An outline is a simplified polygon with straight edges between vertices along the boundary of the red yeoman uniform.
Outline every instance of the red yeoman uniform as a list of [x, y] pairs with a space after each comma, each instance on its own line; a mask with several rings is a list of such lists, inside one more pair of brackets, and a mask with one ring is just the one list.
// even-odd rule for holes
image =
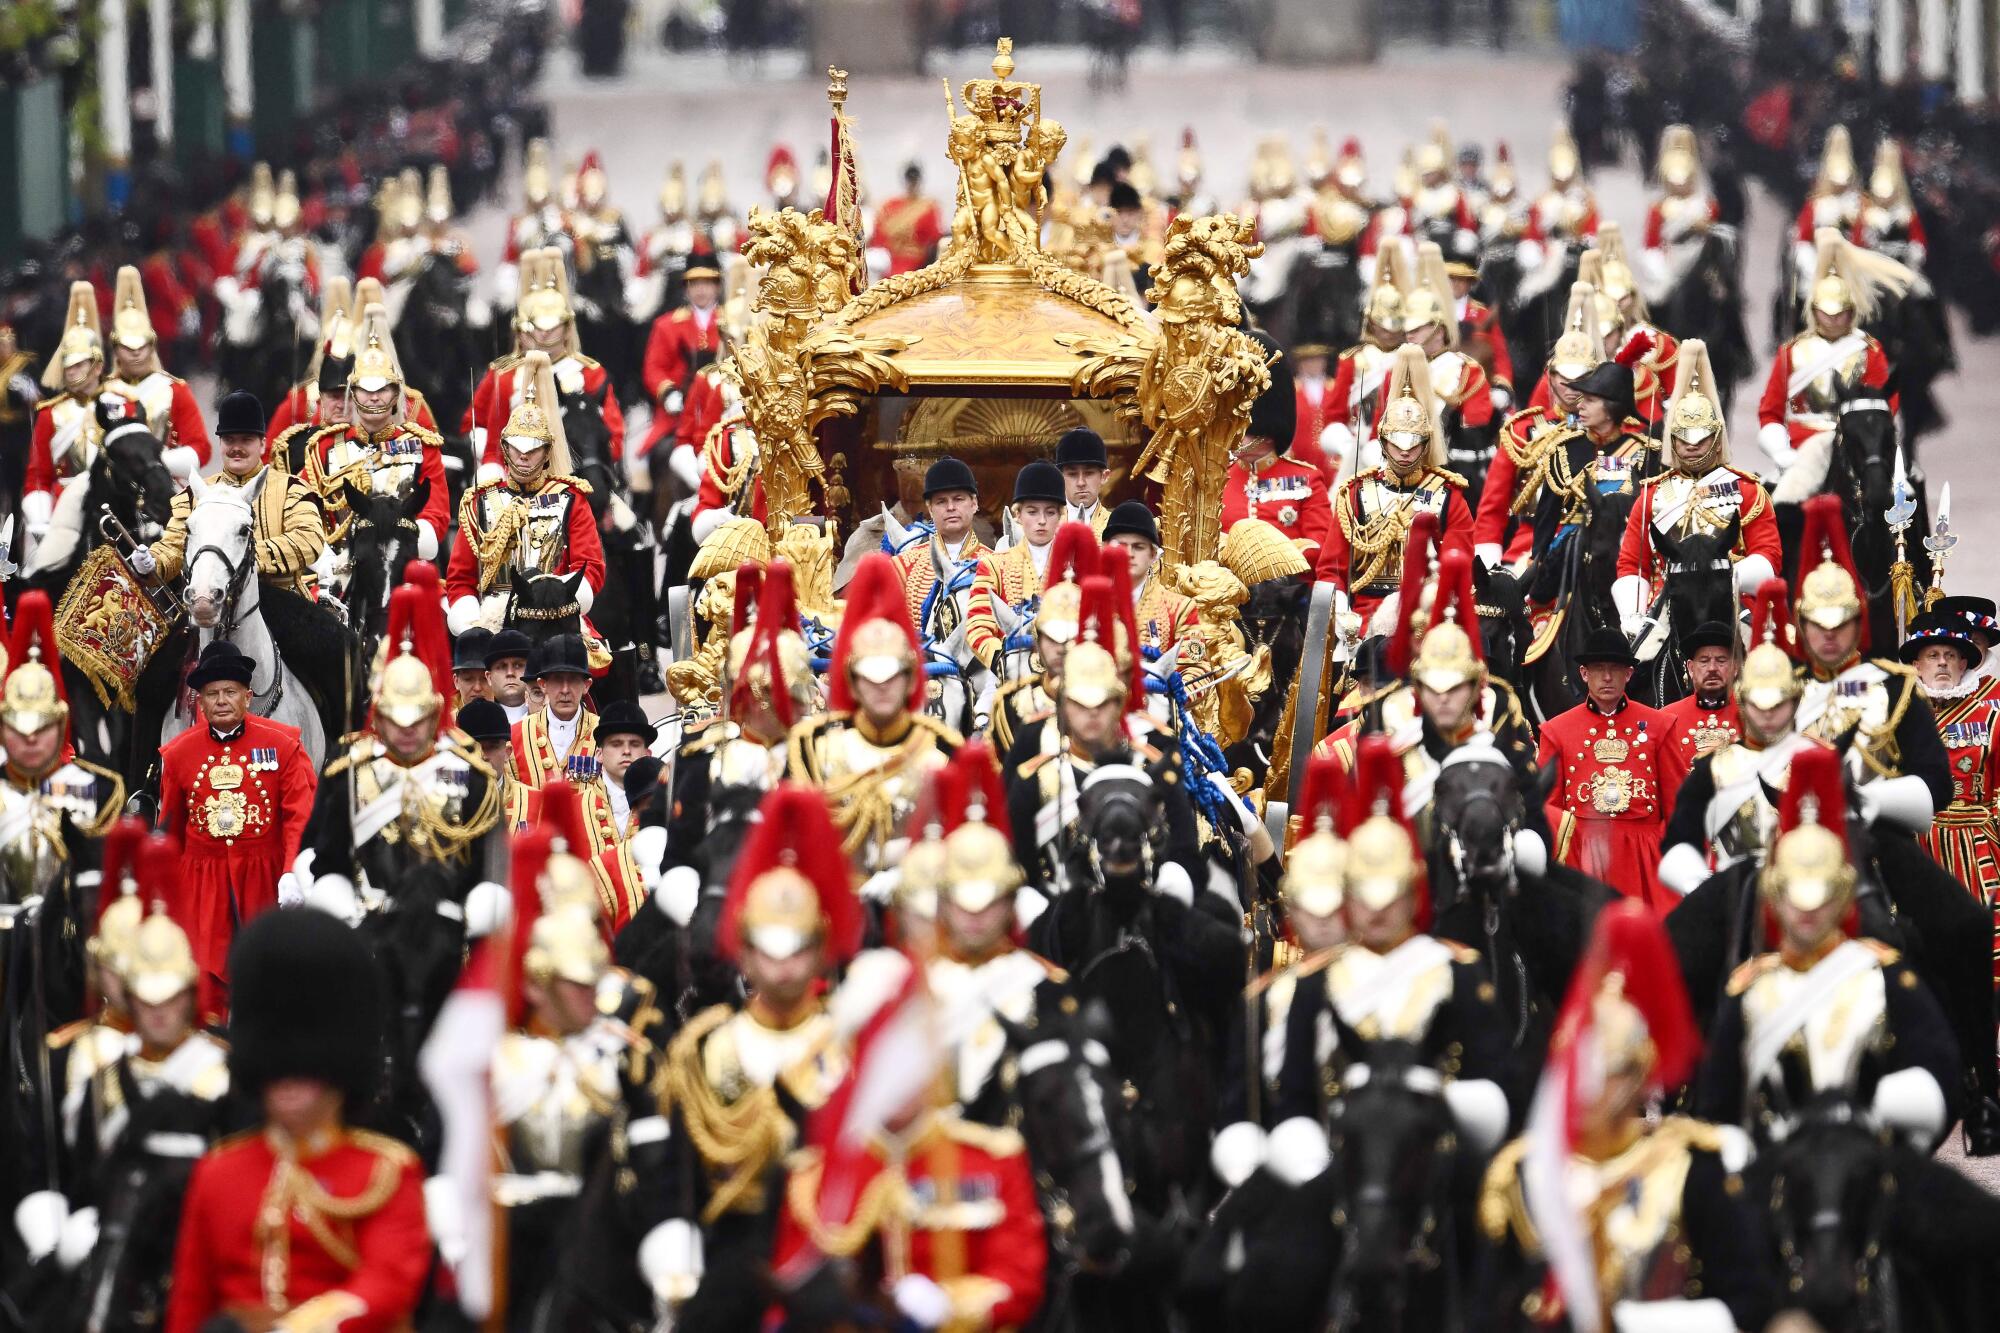
[[1228, 471], [1222, 503], [1221, 525], [1224, 532], [1243, 518], [1258, 518], [1278, 528], [1288, 538], [1307, 542], [1302, 552], [1310, 562], [1324, 546], [1332, 526], [1332, 512], [1328, 496], [1326, 474], [1321, 468], [1286, 456], [1274, 456], [1248, 467], [1233, 462]]
[[1735, 691], [1731, 688], [1720, 707], [1703, 707], [1696, 695], [1690, 694], [1659, 711], [1665, 715], [1671, 728], [1672, 745], [1682, 773], [1690, 770], [1697, 759], [1738, 742], [1743, 736], [1740, 711]]
[[1615, 714], [1604, 716], [1586, 702], [1547, 722], [1541, 733], [1537, 765], [1557, 764], [1558, 782], [1547, 813], [1557, 836], [1559, 858], [1663, 914], [1680, 899], [1660, 884], [1657, 876], [1662, 828], [1685, 773], [1673, 738], [1674, 722], [1664, 713], [1627, 699]]

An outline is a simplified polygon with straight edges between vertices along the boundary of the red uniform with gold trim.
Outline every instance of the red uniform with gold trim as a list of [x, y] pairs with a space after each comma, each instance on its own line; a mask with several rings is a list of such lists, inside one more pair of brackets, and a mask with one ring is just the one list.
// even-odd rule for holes
[[228, 740], [218, 740], [205, 721], [161, 748], [160, 827], [181, 839], [184, 852], [177, 900], [168, 906], [175, 920], [187, 931], [201, 975], [201, 1012], [227, 1012], [221, 1001], [228, 985], [227, 955], [237, 927], [261, 912], [277, 905], [277, 881], [297, 856], [314, 804], [319, 777], [295, 727], [251, 715]]
[[652, 325], [642, 365], [642, 377], [651, 401], [661, 405], [673, 391], [688, 392], [695, 371], [718, 358], [721, 346], [719, 308], [698, 313], [692, 306], [683, 306], [657, 318]]
[[[101, 444], [101, 432], [96, 419], [94, 399], [80, 399], [65, 391], [42, 400], [34, 408], [33, 427], [23, 483], [24, 493], [53, 493], [60, 482], [88, 471]], [[59, 455], [56, 442], [60, 431], [62, 438]]]
[[1334, 382], [1323, 378], [1315, 382], [1302, 379], [1295, 380], [1296, 429], [1285, 455], [1293, 460], [1319, 468], [1329, 486], [1334, 484], [1337, 474], [1337, 463], [1327, 458], [1320, 443], [1321, 434], [1331, 419], [1329, 414], [1334, 404]]
[[154, 434], [160, 437], [165, 448], [186, 447], [194, 449], [200, 464], [205, 467], [210, 461], [211, 445], [203, 415], [191, 390], [185, 381], [162, 370], [156, 370], [132, 382], [107, 373], [103, 386], [108, 391], [125, 393], [139, 401], [145, 408], [149, 424]]
[[1681, 536], [1724, 529], [1740, 515], [1742, 527], [1730, 554], [1735, 562], [1755, 554], [1767, 559], [1773, 572], [1783, 569], [1781, 538], [1769, 495], [1753, 473], [1723, 464], [1698, 479], [1677, 471], [1646, 479], [1628, 517], [1617, 563], [1617, 578], [1640, 574], [1648, 580], [1651, 596], [1657, 596], [1664, 586], [1667, 566], [1655, 540], [1656, 531]]
[[1570, 429], [1566, 416], [1545, 401], [1513, 414], [1502, 425], [1502, 438], [1489, 467], [1472, 528], [1474, 546], [1500, 546], [1505, 560], [1510, 564], [1528, 555], [1532, 546], [1532, 524], [1525, 515], [1517, 523], [1511, 510], [1519, 495], [1520, 477], [1515, 455], [1529, 456], [1542, 435], [1554, 430]]
[[[1800, 334], [1779, 348], [1757, 410], [1760, 427], [1774, 423], [1783, 423], [1795, 448], [1813, 436], [1834, 429], [1840, 396], [1856, 387], [1885, 393], [1892, 411], [1899, 411], [1899, 395], [1886, 393], [1891, 368], [1883, 348], [1871, 334], [1857, 330], [1832, 343], [1811, 330]], [[1794, 374], [1813, 373], [1794, 387]]]
[[1702, 192], [1686, 196], [1663, 196], [1652, 201], [1649, 205], [1642, 238], [1642, 247], [1647, 250], [1657, 250], [1690, 238], [1698, 221], [1705, 221], [1711, 225], [1721, 220], [1720, 204], [1711, 193]]
[[879, 1272], [885, 1294], [905, 1275], [922, 1275], [941, 1285], [953, 1305], [946, 1329], [1007, 1329], [1025, 1324], [1041, 1306], [1046, 1280], [1046, 1248], [1043, 1220], [1023, 1142], [1016, 1131], [973, 1125], [949, 1112], [932, 1114], [907, 1146], [893, 1149], [879, 1141], [869, 1146], [875, 1174], [858, 1188], [852, 1219], [860, 1228], [821, 1222], [817, 1197], [822, 1170], [817, 1148], [804, 1150], [796, 1160], [778, 1224], [773, 1266], [780, 1271], [809, 1247], [822, 1255], [859, 1259], [866, 1271]]
[[[956, 626], [953, 615], [968, 625], [964, 644], [973, 657], [990, 668], [998, 659], [1003, 641], [992, 602], [998, 595], [998, 580], [994, 570], [994, 554], [975, 537], [968, 535], [955, 561], [946, 556], [936, 538], [910, 546], [893, 556], [911, 619], [920, 637], [943, 641]], [[924, 605], [937, 581], [940, 561], [958, 588], [954, 595], [956, 612], [944, 612], [942, 594], [932, 605], [927, 619]], [[968, 578], [959, 573], [969, 561], [974, 566]]]
[[1661, 833], [1685, 773], [1673, 739], [1673, 721], [1664, 713], [1628, 699], [1617, 712], [1607, 717], [1585, 702], [1549, 721], [1541, 731], [1537, 765], [1558, 764], [1558, 780], [1547, 809], [1560, 860], [1608, 884], [1663, 915], [1680, 899], [1657, 880]]
[[533, 710], [512, 726], [510, 743], [518, 784], [530, 791], [536, 791], [554, 779], [569, 780], [572, 772], [579, 781], [596, 777], [601, 772], [595, 741], [596, 715], [587, 709], [579, 710], [576, 721], [576, 733], [566, 748], [558, 746], [551, 734], [549, 709], [545, 706]]
[[1158, 567], [1151, 571], [1134, 595], [1134, 618], [1141, 648], [1164, 654], [1184, 636], [1194, 630], [1197, 618], [1196, 607], [1192, 600], [1164, 585]]
[[[764, 522], [767, 511], [760, 470], [754, 463], [754, 446], [747, 421], [733, 418], [715, 438], [712, 450], [704, 443], [693, 446], [702, 452], [702, 471], [692, 515], [697, 516], [712, 510], [728, 508], [738, 515]], [[749, 450], [752, 456], [734, 492], [725, 492], [726, 472], [734, 472], [738, 467], [737, 451], [739, 447]], [[684, 412], [683, 420], [693, 411], [696, 398], [691, 393], [688, 412]], [[697, 386], [707, 383], [707, 376], [697, 376]]]
[[910, 197], [906, 195], [887, 199], [878, 209], [875, 226], [868, 241], [869, 246], [886, 251], [890, 258], [889, 274], [893, 276], [912, 271], [928, 263], [945, 231], [936, 202], [927, 197]]
[[[1923, 848], [1995, 913], [1996, 924], [2000, 924], [2000, 817], [1996, 816], [1996, 800], [2000, 800], [2000, 753], [1996, 753], [1995, 734], [2000, 728], [2000, 683], [1986, 678], [1960, 698], [1930, 697], [1931, 709], [1950, 760], [1953, 795], [1950, 805], [1935, 815], [1931, 829], [1918, 839]], [[2000, 941], [1995, 944], [1995, 975], [2000, 979]]]
[[711, 430], [721, 419], [726, 407], [720, 373], [711, 365], [696, 372], [686, 391], [683, 407], [678, 419], [671, 419], [662, 414], [662, 427], [658, 432], [649, 434], [649, 441], [667, 433], [665, 426], [670, 425], [677, 441], [698, 450], [703, 447]]
[[330, 532], [346, 514], [346, 500], [337, 479], [351, 467], [368, 471], [375, 493], [388, 493], [424, 478], [431, 486], [417, 521], [428, 523], [441, 542], [450, 522], [449, 485], [442, 458], [442, 439], [435, 432], [406, 420], [372, 437], [355, 425], [330, 426], [312, 435], [303, 477], [320, 492], [326, 504]]
[[1514, 369], [1506, 336], [1502, 330], [1497, 311], [1468, 295], [1458, 302], [1458, 316], [1460, 327], [1460, 348], [1484, 368], [1491, 388], [1504, 390], [1511, 396], [1514, 385]]
[[1691, 770], [1696, 760], [1741, 741], [1743, 737], [1740, 710], [1734, 691], [1726, 691], [1722, 704], [1713, 708], [1703, 705], [1695, 694], [1686, 695], [1660, 711], [1669, 719], [1673, 744], [1682, 774]]
[[1310, 562], [1324, 546], [1333, 525], [1326, 475], [1321, 468], [1286, 456], [1275, 456], [1250, 465], [1232, 462], [1227, 473], [1221, 516], [1223, 532], [1244, 518], [1258, 518], [1278, 528], [1287, 538], [1308, 543], [1301, 549]]
[[[308, 425], [316, 427], [334, 424], [317, 418], [317, 394], [309, 394], [310, 385], [302, 382], [294, 385], [276, 407], [267, 426], [265, 461], [270, 461], [270, 446], [293, 427]], [[409, 418], [419, 426], [435, 433], [438, 429], [433, 412], [421, 392], [413, 387], [405, 387]]]
[[1379, 416], [1382, 392], [1387, 383], [1395, 352], [1364, 341], [1341, 351], [1325, 408], [1327, 423], [1346, 423], [1365, 439]]
[[1408, 481], [1393, 477], [1386, 468], [1376, 468], [1344, 482], [1334, 504], [1334, 522], [1317, 559], [1316, 578], [1347, 591], [1352, 609], [1366, 621], [1380, 601], [1396, 589], [1401, 576], [1404, 544], [1415, 513], [1433, 513], [1439, 520], [1439, 555], [1455, 549], [1471, 553], [1473, 520], [1465, 500], [1463, 479], [1445, 469], [1427, 468]]
[[[500, 439], [512, 409], [518, 404], [519, 396], [516, 372], [522, 359], [513, 355], [490, 364], [476, 388], [470, 410], [471, 432], [482, 466], [501, 467]], [[602, 414], [609, 433], [609, 453], [612, 461], [622, 461], [626, 424], [615, 392], [608, 388], [608, 374], [600, 363], [586, 356], [565, 355], [552, 363], [558, 392], [563, 395], [602, 395]]]
[[424, 1213], [421, 1166], [412, 1151], [392, 1140], [358, 1130], [339, 1130], [320, 1151], [281, 1151], [272, 1131], [240, 1135], [213, 1148], [194, 1168], [182, 1213], [165, 1333], [200, 1333], [216, 1315], [235, 1314], [245, 1327], [270, 1327], [269, 1315], [290, 1333], [392, 1333], [409, 1327], [430, 1269], [432, 1248]]
[[588, 484], [570, 476], [550, 476], [535, 484], [531, 493], [518, 489], [509, 478], [486, 482], [465, 493], [460, 505], [460, 537], [453, 545], [444, 582], [451, 603], [505, 586], [498, 577], [484, 590], [479, 586], [483, 572], [476, 546], [501, 523], [508, 510], [525, 505], [528, 510], [506, 552], [513, 563], [524, 540], [537, 551], [536, 573], [559, 575], [581, 572], [592, 599], [604, 589], [606, 567], [600, 535], [588, 499]]

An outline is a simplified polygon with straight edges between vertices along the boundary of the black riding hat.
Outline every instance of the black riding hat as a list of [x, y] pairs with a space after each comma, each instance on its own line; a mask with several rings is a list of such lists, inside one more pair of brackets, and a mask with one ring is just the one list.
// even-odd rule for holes
[[1636, 667], [1638, 662], [1625, 635], [1615, 628], [1603, 628], [1590, 631], [1580, 651], [1573, 655], [1574, 665], [1613, 664]]
[[1060, 469], [1055, 463], [1038, 459], [1025, 464], [1016, 475], [1012, 502], [1033, 501], [1044, 501], [1062, 504], [1067, 497]]
[[1677, 647], [1683, 656], [1689, 656], [1699, 649], [1713, 647], [1733, 647], [1737, 642], [1736, 632], [1730, 625], [1711, 621], [1696, 625], [1680, 637]]
[[215, 432], [218, 439], [230, 435], [265, 435], [267, 423], [264, 410], [258, 397], [246, 391], [238, 390], [226, 394], [217, 405], [217, 420]]
[[1601, 398], [1612, 408], [1615, 418], [1620, 419], [1633, 413], [1635, 409], [1634, 375], [1631, 369], [1612, 359], [1600, 363], [1572, 381], [1570, 386], [1578, 393]]
[[489, 647], [495, 637], [493, 632], [481, 627], [473, 627], [460, 634], [454, 641], [452, 666], [455, 671], [485, 670]]
[[1071, 466], [1109, 468], [1108, 451], [1104, 441], [1097, 432], [1086, 427], [1077, 427], [1067, 431], [1060, 437], [1055, 450], [1054, 463], [1058, 469]]
[[538, 681], [551, 676], [567, 674], [588, 677], [590, 673], [587, 649], [581, 636], [576, 634], [564, 634], [554, 636], [535, 647], [529, 658], [525, 680]]
[[1280, 355], [1281, 349], [1275, 338], [1263, 329], [1248, 329], [1249, 337], [1257, 342], [1269, 365], [1270, 383], [1253, 404], [1245, 437], [1269, 439], [1278, 454], [1285, 454], [1293, 440], [1297, 426], [1297, 403], [1295, 383], [1290, 358]]
[[929, 467], [925, 475], [924, 496], [927, 500], [937, 493], [952, 491], [964, 491], [977, 495], [978, 489], [976, 479], [970, 467], [962, 460], [948, 456], [939, 459]]
[[497, 703], [489, 699], [477, 698], [465, 702], [455, 713], [456, 725], [477, 743], [502, 743], [511, 739], [511, 727], [507, 720], [505, 710]]
[[197, 664], [188, 674], [187, 681], [189, 689], [199, 691], [210, 683], [233, 681], [247, 687], [251, 683], [256, 665], [255, 661], [241, 652], [233, 642], [218, 638], [203, 649]]
[[1118, 505], [1111, 511], [1101, 535], [1105, 542], [1120, 534], [1140, 536], [1156, 547], [1162, 544], [1154, 515], [1142, 501], [1130, 500]]
[[599, 715], [594, 733], [600, 741], [611, 735], [620, 734], [638, 735], [649, 747], [659, 734], [638, 705], [626, 700], [619, 700], [606, 705]]
[[484, 664], [490, 670], [496, 662], [510, 658], [531, 659], [535, 645], [525, 633], [512, 629], [503, 629], [492, 636], [485, 649]]

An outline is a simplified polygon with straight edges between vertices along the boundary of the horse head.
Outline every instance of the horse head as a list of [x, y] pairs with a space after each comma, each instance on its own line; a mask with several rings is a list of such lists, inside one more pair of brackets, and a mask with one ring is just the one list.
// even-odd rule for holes
[[1804, 1097], [1811, 1080], [1793, 1055], [1787, 1055], [1793, 1067], [1782, 1071], [1783, 1081], [1801, 1100], [1801, 1110], [1785, 1119], [1789, 1133], [1767, 1152], [1770, 1226], [1788, 1291], [1786, 1305], [1810, 1314], [1822, 1327], [1833, 1330], [1878, 1327], [1889, 1213], [1898, 1192], [1890, 1137], [1844, 1092]]
[[1460, 745], [1444, 762], [1433, 788], [1432, 860], [1438, 871], [1431, 878], [1435, 908], [1446, 909], [1463, 894], [1493, 909], [1517, 890], [1513, 839], [1523, 825], [1527, 799], [1507, 758], [1491, 742]]
[[1482, 656], [1496, 676], [1512, 684], [1518, 683], [1522, 658], [1533, 638], [1533, 628], [1527, 613], [1527, 596], [1521, 581], [1513, 572], [1503, 567], [1489, 569], [1479, 562], [1474, 563], [1475, 598], [1481, 633]]
[[117, 420], [105, 429], [102, 446], [93, 465], [93, 503], [107, 503], [122, 521], [144, 539], [162, 532], [170, 519], [175, 488], [174, 478], [163, 462], [164, 444], [139, 417]]
[[1126, 754], [1102, 764], [1081, 780], [1077, 821], [1092, 881], [1099, 888], [1122, 897], [1150, 891], [1160, 852], [1160, 831], [1164, 823], [1163, 800], [1150, 775]]
[[562, 423], [573, 472], [590, 483], [591, 489], [588, 499], [595, 519], [602, 522], [606, 508], [617, 489], [618, 478], [610, 453], [611, 431], [605, 419], [605, 403], [611, 388], [608, 379], [594, 391], [586, 388], [578, 392], [561, 394]]
[[1056, 1204], [1055, 1214], [1064, 1221], [1053, 1237], [1055, 1248], [1087, 1272], [1114, 1272], [1129, 1254], [1135, 1223], [1109, 1111], [1118, 1079], [1104, 1043], [1088, 1031], [1105, 1020], [1101, 1003], [1086, 1006], [1082, 1021], [1048, 1036], [1001, 1019], [1014, 1055], [1015, 1093], [1021, 1108], [1021, 1124], [1046, 1197]]
[[1328, 1327], [1339, 1330], [1399, 1328], [1407, 1311], [1413, 1275], [1435, 1273], [1443, 1264], [1437, 1246], [1453, 1229], [1447, 1213], [1458, 1142], [1456, 1126], [1434, 1062], [1438, 1054], [1402, 1040], [1363, 1041], [1331, 1008], [1341, 1049], [1351, 1056], [1342, 1077], [1342, 1093], [1328, 1105], [1332, 1222], [1341, 1235], [1339, 1257], [1329, 1294]]
[[584, 578], [581, 569], [567, 576], [526, 572], [517, 567], [510, 570], [510, 594], [505, 615], [506, 626], [521, 630], [537, 642], [562, 634], [581, 633], [582, 609], [576, 593]]
[[1894, 417], [1885, 394], [1889, 391], [1874, 389], [1858, 384], [1842, 385], [1836, 404], [1835, 450], [1859, 491], [1849, 501], [1857, 501], [1864, 524], [1876, 522], [1892, 502], [1892, 473], [1897, 442]]
[[408, 488], [386, 492], [363, 492], [350, 483], [343, 483], [343, 493], [351, 518], [346, 544], [349, 571], [346, 595], [352, 625], [364, 630], [372, 628], [385, 613], [395, 573], [417, 549], [417, 520], [430, 496], [431, 481], [420, 477]]
[[199, 629], [231, 634], [237, 621], [239, 601], [256, 576], [252, 539], [256, 504], [269, 473], [265, 472], [245, 487], [206, 482], [198, 476], [190, 478], [189, 491], [192, 501], [186, 525], [186, 582], [189, 620]]

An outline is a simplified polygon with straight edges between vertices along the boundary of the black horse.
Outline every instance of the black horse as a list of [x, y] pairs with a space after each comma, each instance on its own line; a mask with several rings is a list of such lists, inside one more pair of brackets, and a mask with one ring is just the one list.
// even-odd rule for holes
[[648, 525], [637, 516], [622, 467], [611, 455], [609, 427], [605, 420], [606, 399], [611, 389], [609, 380], [598, 389], [562, 394], [563, 425], [573, 473], [590, 485], [589, 502], [598, 529], [606, 566], [604, 586], [590, 609], [591, 623], [613, 650], [613, 663], [601, 698], [637, 698], [642, 688], [640, 658], [651, 659], [650, 640], [657, 619], [652, 536]]
[[1714, 388], [1727, 408], [1737, 385], [1754, 370], [1744, 320], [1738, 235], [1735, 228], [1718, 224], [1705, 235], [1696, 253], [1652, 312], [1655, 324], [1682, 339], [1701, 338], [1709, 349], [1711, 366], [1719, 382]]
[[1631, 683], [1632, 696], [1653, 707], [1664, 708], [1687, 694], [1686, 662], [1679, 645], [1683, 635], [1708, 622], [1734, 626], [1738, 615], [1731, 553], [1742, 529], [1740, 512], [1722, 529], [1678, 536], [1654, 527], [1650, 537], [1667, 572], [1664, 587], [1666, 636], [1661, 648], [1651, 660], [1642, 663]]
[[307, 294], [307, 275], [302, 258], [285, 250], [267, 260], [258, 282], [255, 315], [246, 319], [226, 314], [218, 352], [218, 371], [224, 384], [256, 393], [262, 403], [276, 403], [304, 373], [312, 355], [314, 339], [310, 332], [316, 321]]
[[576, 593], [583, 580], [582, 570], [566, 575], [532, 574], [514, 567], [510, 572], [509, 590], [503, 615], [503, 628], [519, 630], [537, 644], [559, 635], [581, 634], [582, 610]]
[[[409, 383], [421, 386], [446, 442], [456, 450], [457, 428], [470, 404], [475, 385], [486, 366], [486, 333], [472, 322], [474, 276], [463, 272], [451, 256], [431, 253], [420, 257], [405, 280], [410, 284], [396, 329], [396, 341]], [[455, 512], [458, 495], [472, 474], [461, 468], [453, 479], [452, 505]]]
[[421, 477], [404, 492], [364, 493], [348, 483], [342, 487], [350, 518], [345, 541], [345, 584], [343, 595], [349, 625], [359, 640], [361, 673], [364, 677], [381, 635], [386, 632], [388, 599], [399, 573], [416, 552], [417, 520], [429, 498], [431, 482]]
[[1520, 694], [1523, 677], [1523, 658], [1533, 638], [1532, 624], [1527, 612], [1525, 592], [1519, 579], [1506, 568], [1488, 568], [1475, 561], [1474, 575], [1476, 607], [1480, 625], [1482, 655], [1491, 673]]
[[426, 1160], [434, 1160], [441, 1143], [441, 1124], [419, 1074], [418, 1057], [436, 1019], [457, 978], [467, 941], [463, 905], [455, 900], [449, 876], [419, 862], [397, 877], [392, 891], [379, 907], [364, 914], [358, 928], [382, 963], [389, 1002], [389, 1076], [385, 1104], [371, 1118], [393, 1124], [399, 1137], [417, 1147]]

